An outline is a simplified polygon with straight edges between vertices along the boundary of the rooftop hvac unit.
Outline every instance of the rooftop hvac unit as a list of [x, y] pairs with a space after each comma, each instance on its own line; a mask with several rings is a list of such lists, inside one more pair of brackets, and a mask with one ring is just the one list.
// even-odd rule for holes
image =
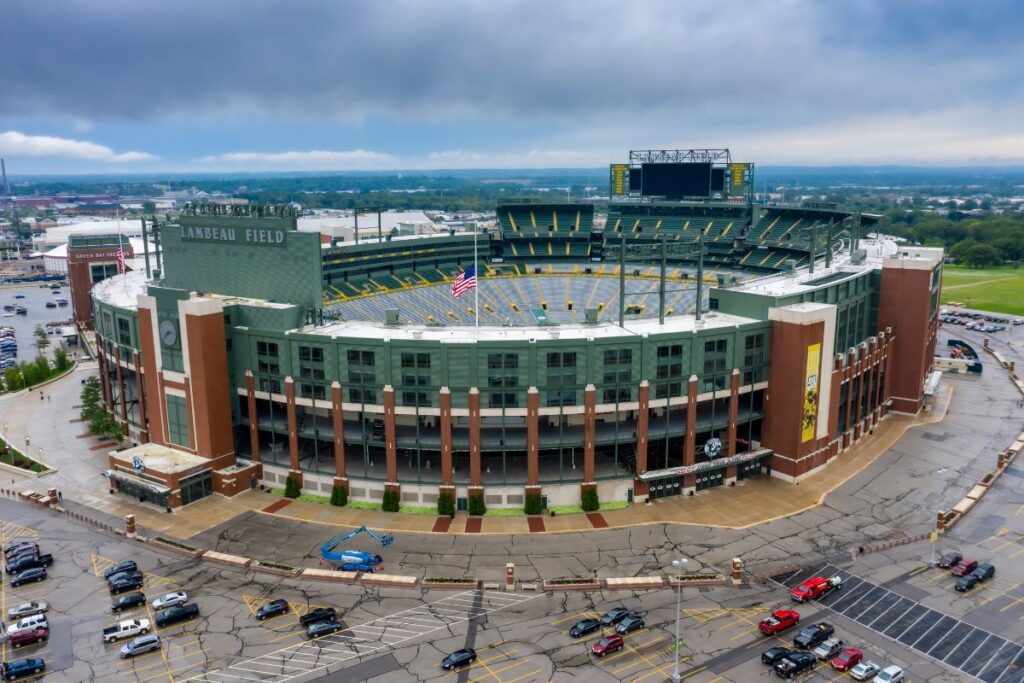
[[399, 325], [399, 309], [394, 308], [390, 308], [385, 310], [386, 324], [389, 325]]
[[863, 264], [866, 260], [866, 250], [862, 249], [858, 249], [852, 252], [850, 259], [851, 264], [855, 265], [859, 265]]
[[782, 265], [782, 270], [786, 272], [791, 272], [795, 270], [796, 264], [795, 260], [791, 259], [786, 259]]
[[599, 310], [595, 308], [585, 308], [585, 323], [593, 325], [598, 323], [598, 318]]

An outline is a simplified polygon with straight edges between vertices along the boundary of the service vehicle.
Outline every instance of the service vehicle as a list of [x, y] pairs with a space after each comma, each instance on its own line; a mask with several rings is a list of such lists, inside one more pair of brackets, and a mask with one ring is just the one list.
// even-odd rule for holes
[[10, 681], [21, 678], [42, 673], [45, 669], [45, 663], [43, 659], [39, 658], [25, 658], [6, 662], [1, 665], [4, 679]]
[[306, 629], [306, 635], [311, 639], [317, 638], [334, 633], [342, 629], [342, 625], [338, 622], [334, 620], [322, 620], [309, 624]]
[[260, 606], [255, 613], [256, 620], [263, 620], [282, 615], [288, 613], [290, 609], [288, 602], [283, 599], [276, 599]]
[[336, 619], [337, 613], [335, 608], [331, 607], [319, 607], [313, 609], [299, 617], [300, 624], [304, 626], [319, 621]]
[[805, 627], [794, 637], [793, 644], [798, 649], [805, 650], [814, 648], [829, 638], [834, 634], [834, 627], [830, 624], [826, 622], [821, 622], [811, 626]]
[[47, 578], [47, 572], [44, 566], [25, 570], [15, 575], [11, 578], [10, 585], [16, 587], [29, 583], [42, 581]]
[[470, 648], [463, 648], [450, 653], [441, 660], [441, 668], [445, 670], [452, 670], [472, 663], [477, 659], [477, 655], [474, 649]]
[[611, 634], [602, 637], [592, 645], [591, 649], [592, 653], [599, 657], [609, 654], [624, 647], [624, 640], [622, 636], [618, 634]]
[[144, 593], [140, 592], [133, 592], [126, 595], [122, 595], [113, 601], [111, 608], [111, 612], [118, 613], [125, 610], [146, 606], [146, 597]]
[[126, 659], [157, 650], [161, 649], [161, 641], [159, 635], [153, 634], [138, 637], [124, 644], [120, 650], [120, 658]]
[[575, 638], [579, 638], [592, 632], [600, 628], [600, 623], [597, 619], [588, 618], [580, 621], [573, 625], [569, 630], [570, 637]]
[[617, 607], [610, 610], [603, 615], [600, 620], [602, 626], [610, 626], [618, 623], [629, 614], [629, 609], [621, 607]]
[[863, 658], [863, 651], [858, 648], [849, 647], [843, 650], [831, 659], [830, 663], [833, 669], [844, 672], [849, 671], [859, 663]]
[[15, 620], [34, 615], [44, 613], [48, 611], [48, 603], [44, 601], [34, 601], [22, 603], [14, 607], [9, 608], [7, 615], [9, 619]]
[[793, 678], [799, 674], [813, 669], [817, 664], [817, 660], [814, 655], [808, 652], [794, 652], [782, 658], [775, 664], [773, 668], [777, 676], [784, 678]]
[[805, 581], [791, 591], [791, 596], [794, 601], [802, 603], [820, 597], [834, 589], [840, 589], [842, 585], [842, 581], [841, 577], [835, 576], [827, 578], [822, 576], [815, 576]]
[[767, 665], [772, 666], [782, 658], [797, 651], [785, 647], [777, 646], [768, 649], [761, 654], [761, 659], [762, 663]]
[[168, 593], [156, 599], [152, 603], [153, 610], [158, 610], [165, 609], [172, 606], [183, 604], [187, 602], [188, 596], [186, 592], [182, 591], [177, 591]]
[[960, 562], [963, 558], [962, 554], [956, 551], [949, 551], [941, 556], [937, 563], [937, 567], [944, 569], [950, 569]]
[[184, 621], [190, 620], [199, 616], [199, 607], [194, 602], [182, 605], [178, 605], [167, 608], [157, 613], [155, 617], [155, 622], [158, 627], [163, 627]]
[[851, 669], [849, 673], [854, 680], [865, 681], [873, 677], [880, 669], [879, 665], [871, 661], [866, 662], [862, 660]]
[[636, 615], [627, 615], [615, 628], [616, 633], [623, 635], [641, 629], [645, 627], [645, 620], [642, 616]]
[[147, 634], [151, 629], [151, 623], [149, 619], [135, 619], [122, 621], [115, 625], [102, 630], [102, 636], [105, 643], [112, 643], [118, 640]]
[[759, 622], [758, 626], [761, 632], [766, 635], [773, 635], [799, 624], [800, 614], [793, 610], [777, 610], [765, 619]]
[[886, 667], [877, 673], [873, 680], [874, 683], [903, 683], [905, 680], [905, 673], [901, 667], [895, 665], [891, 665]]

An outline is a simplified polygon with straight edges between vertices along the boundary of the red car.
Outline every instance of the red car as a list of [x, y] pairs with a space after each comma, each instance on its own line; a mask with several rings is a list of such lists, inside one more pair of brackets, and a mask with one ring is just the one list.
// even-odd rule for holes
[[791, 590], [791, 595], [792, 599], [797, 602], [805, 602], [820, 597], [834, 588], [841, 588], [841, 578], [837, 576], [828, 578], [820, 576], [816, 576], [805, 581], [797, 587]]
[[9, 642], [13, 648], [19, 648], [23, 646], [37, 643], [47, 641], [49, 633], [48, 628], [42, 627], [37, 628], [30, 628], [17, 631], [11, 634], [9, 638]]
[[624, 640], [622, 636], [617, 634], [609, 634], [601, 638], [592, 645], [592, 652], [596, 655], [600, 657], [623, 648], [624, 646]]
[[843, 672], [848, 671], [862, 661], [863, 657], [863, 651], [857, 648], [846, 648], [833, 658], [830, 663], [833, 669]]
[[766, 635], [773, 635], [798, 624], [800, 619], [799, 613], [793, 610], [777, 610], [769, 617], [761, 621], [758, 626], [762, 633]]
[[956, 576], [961, 577], [971, 573], [978, 567], [978, 562], [975, 560], [967, 559], [963, 559], [952, 568], [951, 573]]

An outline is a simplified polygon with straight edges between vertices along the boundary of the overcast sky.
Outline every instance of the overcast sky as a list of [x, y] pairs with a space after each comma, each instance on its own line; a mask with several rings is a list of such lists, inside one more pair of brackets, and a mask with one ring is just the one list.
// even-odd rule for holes
[[533, 1], [365, 0], [4, 0], [0, 9], [0, 152], [13, 173], [49, 172], [351, 170], [439, 168], [596, 167], [624, 159], [630, 148], [729, 147], [735, 159], [765, 164], [1024, 164], [1024, 4], [1018, 1], [812, 0], [543, 0]]

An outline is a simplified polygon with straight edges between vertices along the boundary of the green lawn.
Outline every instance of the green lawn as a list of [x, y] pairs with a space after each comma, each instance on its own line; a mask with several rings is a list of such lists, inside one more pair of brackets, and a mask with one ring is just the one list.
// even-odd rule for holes
[[959, 302], [970, 308], [1024, 316], [1024, 269], [1015, 269], [1009, 266], [996, 268], [972, 269], [961, 266], [947, 265], [943, 267], [942, 303], [947, 304], [952, 301]]

